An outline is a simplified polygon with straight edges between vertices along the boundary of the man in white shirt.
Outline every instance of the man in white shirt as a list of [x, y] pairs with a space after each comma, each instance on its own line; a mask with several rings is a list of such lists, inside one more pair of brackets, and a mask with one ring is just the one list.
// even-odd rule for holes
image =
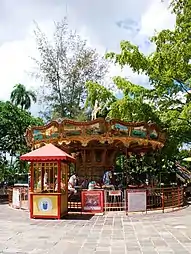
[[77, 175], [75, 172], [69, 179], [68, 184], [68, 191], [72, 193], [76, 193], [78, 191], [75, 190], [75, 186], [77, 186], [77, 178], [78, 180]]

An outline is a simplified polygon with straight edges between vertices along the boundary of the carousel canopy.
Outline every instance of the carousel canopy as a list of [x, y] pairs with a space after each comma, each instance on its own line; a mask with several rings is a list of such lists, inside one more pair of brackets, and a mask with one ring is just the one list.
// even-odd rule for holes
[[[119, 120], [114, 119], [108, 120], [101, 118], [99, 118], [92, 121], [86, 122], [80, 122], [72, 120], [66, 119], [61, 120], [63, 121], [53, 121], [48, 124], [44, 126], [34, 126], [27, 129], [25, 137], [28, 145], [33, 148], [38, 148], [43, 144], [52, 143], [57, 144], [62, 147], [63, 150], [67, 151], [68, 148], [71, 151], [74, 147], [74, 150], [92, 146], [92, 143], [99, 142], [99, 146], [108, 146], [116, 148], [117, 147], [116, 143], [121, 143], [123, 147], [127, 147], [129, 151], [133, 151], [133, 152], [137, 149], [146, 151], [151, 148], [154, 150], [161, 149], [164, 145], [166, 138], [166, 134], [162, 131], [161, 131], [157, 125], [153, 123], [135, 122], [126, 122]], [[93, 146], [96, 147], [95, 143]]]
[[52, 144], [49, 144], [30, 152], [26, 154], [21, 156], [20, 158], [21, 160], [30, 161], [40, 161], [61, 160], [59, 161], [63, 160], [73, 162], [75, 162], [75, 158], [58, 148]]

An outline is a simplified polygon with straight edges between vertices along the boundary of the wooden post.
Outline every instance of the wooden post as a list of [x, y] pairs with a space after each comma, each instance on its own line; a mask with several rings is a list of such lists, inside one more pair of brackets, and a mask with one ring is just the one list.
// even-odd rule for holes
[[[41, 167], [41, 193], [44, 189], [44, 171], [45, 173], [44, 167], [42, 163], [40, 163]], [[46, 163], [44, 163], [45, 167], [46, 169]], [[39, 170], [39, 169], [38, 168], [38, 170]]]
[[34, 176], [35, 176], [34, 169], [34, 164], [32, 161], [30, 167], [30, 172], [31, 176], [30, 177], [30, 187], [29, 196], [28, 194], [29, 199], [28, 203], [30, 214], [30, 218], [32, 218], [33, 210], [33, 201], [32, 194], [30, 194], [34, 192], [34, 179], [35, 181]]
[[84, 167], [85, 171], [84, 169], [85, 175], [87, 175], [87, 171], [86, 162], [86, 151], [84, 148], [83, 153], [83, 163]]
[[172, 196], [172, 210], [174, 210], [175, 199], [174, 194], [174, 185], [173, 185], [171, 190]]
[[33, 162], [31, 162], [30, 169], [30, 184], [29, 188], [30, 186], [30, 191], [33, 192], [34, 192], [34, 171]]
[[57, 181], [58, 186], [57, 191], [59, 194], [61, 191], [61, 161], [60, 160], [56, 163], [58, 163], [58, 168]]
[[179, 185], [177, 189], [178, 193], [178, 207], [180, 210], [180, 189]]

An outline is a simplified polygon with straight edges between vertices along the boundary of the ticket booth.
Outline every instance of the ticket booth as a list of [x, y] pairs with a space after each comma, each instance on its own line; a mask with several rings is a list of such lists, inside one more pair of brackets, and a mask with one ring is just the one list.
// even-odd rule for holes
[[20, 159], [30, 162], [30, 171], [31, 175], [30, 186], [30, 218], [52, 218], [59, 219], [68, 213], [68, 177], [69, 163], [75, 163], [75, 158], [74, 158], [60, 149], [51, 144], [49, 144], [42, 147], [31, 152], [21, 156]]

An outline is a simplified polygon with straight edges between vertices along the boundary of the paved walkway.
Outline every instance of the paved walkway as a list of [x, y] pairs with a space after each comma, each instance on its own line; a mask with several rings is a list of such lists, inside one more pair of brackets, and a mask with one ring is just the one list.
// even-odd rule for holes
[[115, 214], [108, 216], [95, 216], [90, 218], [82, 217], [76, 218], [72, 216], [66, 220], [59, 221], [53, 220], [29, 220], [27, 212], [21, 211], [16, 211], [11, 209], [6, 205], [0, 205], [0, 253], [14, 254], [17, 253], [43, 254], [47, 253], [56, 254], [89, 254], [93, 253], [98, 254], [124, 254], [129, 253], [134, 254], [143, 253], [148, 254], [161, 253], [166, 254], [171, 253], [182, 254], [191, 253], [191, 207], [180, 211], [166, 214], [133, 215], [128, 217], [123, 214]]

